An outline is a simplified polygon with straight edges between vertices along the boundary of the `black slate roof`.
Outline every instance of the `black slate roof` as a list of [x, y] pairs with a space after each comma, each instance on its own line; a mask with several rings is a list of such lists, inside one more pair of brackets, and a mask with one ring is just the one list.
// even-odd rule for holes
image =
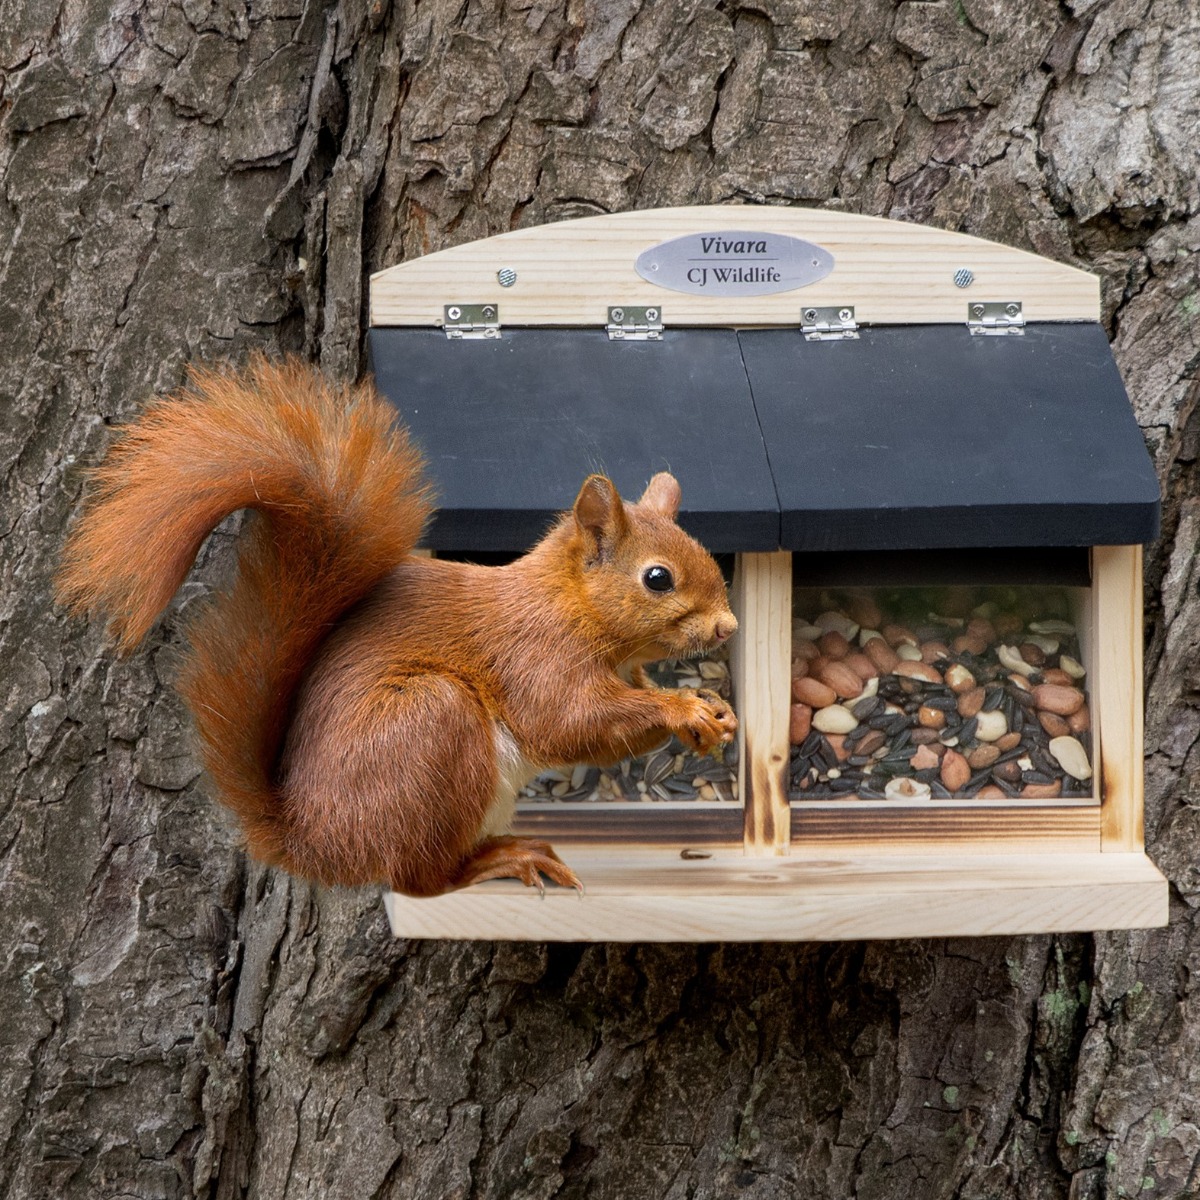
[[972, 337], [964, 326], [866, 327], [857, 340], [807, 343], [797, 329], [668, 329], [661, 342], [610, 342], [601, 329], [504, 329], [500, 340], [451, 341], [437, 328], [372, 328], [368, 341], [376, 381], [426, 451], [441, 506], [426, 542], [434, 549], [520, 551], [533, 544], [591, 471], [608, 473], [626, 498], [636, 498], [654, 471], [672, 470], [684, 490], [680, 523], [713, 550], [841, 551], [1136, 544], [1158, 536], [1159, 485], [1103, 331], [1097, 323], [1030, 324], [1022, 336]]

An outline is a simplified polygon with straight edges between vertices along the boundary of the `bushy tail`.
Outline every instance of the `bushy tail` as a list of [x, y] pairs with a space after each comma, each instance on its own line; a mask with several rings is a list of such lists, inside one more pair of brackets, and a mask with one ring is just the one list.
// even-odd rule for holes
[[414, 547], [432, 507], [418, 455], [371, 384], [336, 389], [302, 361], [273, 363], [258, 355], [244, 371], [192, 369], [186, 388], [150, 408], [126, 430], [92, 477], [92, 494], [67, 543], [58, 584], [59, 600], [74, 611], [103, 611], [122, 652], [133, 649], [180, 586], [204, 538], [228, 514], [246, 507], [262, 514], [243, 535], [235, 581], [193, 624], [179, 687], [199, 731], [204, 762], [225, 801], [241, 820], [252, 853], [279, 862], [285, 830], [273, 775], [294, 695], [305, 668], [335, 619], [366, 594]]

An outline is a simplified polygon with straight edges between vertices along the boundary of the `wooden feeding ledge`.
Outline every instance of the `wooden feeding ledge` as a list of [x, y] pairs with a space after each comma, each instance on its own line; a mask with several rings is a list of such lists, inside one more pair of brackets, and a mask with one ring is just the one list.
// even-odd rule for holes
[[1158, 535], [1159, 489], [1101, 326], [1097, 278], [1018, 250], [915, 225], [815, 210], [730, 206], [624, 213], [516, 231], [401, 264], [372, 277], [370, 350], [377, 381], [426, 451], [441, 499], [427, 542], [431, 552], [493, 562], [529, 548], [593, 470], [605, 471], [625, 495], [637, 495], [656, 470], [672, 470], [683, 488], [681, 523], [725, 563], [740, 627], [728, 654], [659, 667], [658, 683], [721, 689], [741, 717], [739, 740], [723, 760], [695, 758], [677, 744], [608, 770], [570, 764], [536, 779], [519, 797], [515, 831], [547, 837], [585, 883], [585, 894], [500, 880], [432, 899], [386, 898], [394, 932], [411, 937], [601, 940], [818, 940], [1132, 928], [1166, 923], [1167, 883], [1142, 851], [1142, 544]]

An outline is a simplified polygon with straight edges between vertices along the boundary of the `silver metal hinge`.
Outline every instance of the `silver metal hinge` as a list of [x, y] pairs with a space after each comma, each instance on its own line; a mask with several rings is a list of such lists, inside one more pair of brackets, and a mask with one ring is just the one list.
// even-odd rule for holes
[[1025, 323], [1021, 302], [972, 302], [968, 307], [968, 327], [971, 335], [998, 335], [1023, 334]]
[[834, 306], [830, 307], [805, 307], [801, 313], [801, 331], [807, 341], [853, 339], [859, 337], [858, 325], [855, 319], [855, 310], [853, 306]]
[[498, 309], [497, 304], [449, 304], [444, 306], [444, 330], [449, 339], [492, 339], [501, 337]]
[[609, 306], [608, 311], [608, 320], [606, 331], [610, 340], [661, 340], [663, 332], [663, 320], [661, 307]]

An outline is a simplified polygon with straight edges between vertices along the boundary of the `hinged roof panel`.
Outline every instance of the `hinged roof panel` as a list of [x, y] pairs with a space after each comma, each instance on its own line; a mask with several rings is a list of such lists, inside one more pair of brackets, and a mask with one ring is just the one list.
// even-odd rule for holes
[[1020, 336], [972, 337], [964, 326], [917, 326], [862, 329], [858, 340], [815, 344], [781, 330], [742, 331], [738, 336], [780, 501], [782, 548], [794, 550], [859, 550], [950, 547], [1053, 546], [1145, 543], [1158, 535], [1159, 485], [1102, 328], [1096, 322], [1029, 325]]
[[378, 387], [393, 403], [427, 457], [438, 494], [439, 509], [426, 541], [438, 550], [525, 550], [544, 533], [557, 513], [571, 506], [585, 477], [594, 471], [609, 475], [625, 498], [635, 500], [655, 472], [668, 469], [679, 479], [684, 500], [679, 523], [713, 551], [776, 549], [779, 535], [779, 505], [734, 330], [668, 331], [658, 342], [610, 341], [604, 330], [506, 329], [498, 340], [451, 341], [438, 329], [371, 329], [370, 356]]

